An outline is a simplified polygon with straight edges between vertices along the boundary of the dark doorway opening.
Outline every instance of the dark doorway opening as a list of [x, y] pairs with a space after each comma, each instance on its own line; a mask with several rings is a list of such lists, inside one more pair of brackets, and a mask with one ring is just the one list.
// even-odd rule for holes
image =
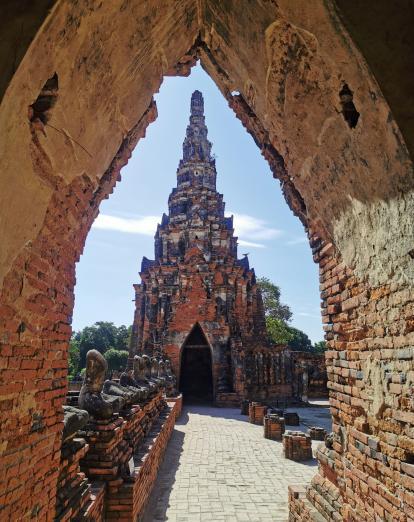
[[183, 347], [181, 359], [180, 384], [180, 391], [182, 392], [184, 401], [188, 403], [211, 403], [213, 399], [212, 364], [211, 351], [206, 338], [200, 326], [196, 324], [187, 339]]

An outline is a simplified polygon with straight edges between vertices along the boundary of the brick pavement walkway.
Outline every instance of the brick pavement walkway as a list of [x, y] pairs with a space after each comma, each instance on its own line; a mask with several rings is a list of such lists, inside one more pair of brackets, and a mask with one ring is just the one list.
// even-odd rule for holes
[[[251, 521], [256, 522], [287, 521], [288, 515], [287, 497], [289, 484], [306, 484], [317, 471], [316, 460], [305, 463], [296, 463], [282, 458], [282, 443], [264, 439], [262, 426], [251, 425], [236, 409], [192, 406], [185, 408], [176, 426], [171, 439], [143, 520], [147, 522], [170, 521], [178, 522], [219, 521], [232, 522]], [[308, 423], [329, 428], [329, 410], [318, 408], [295, 409]]]

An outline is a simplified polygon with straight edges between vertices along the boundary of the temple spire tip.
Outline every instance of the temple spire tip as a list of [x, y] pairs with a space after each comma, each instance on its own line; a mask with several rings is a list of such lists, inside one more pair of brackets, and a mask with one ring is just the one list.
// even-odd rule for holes
[[204, 101], [202, 93], [198, 90], [196, 90], [192, 93], [191, 100], [191, 115], [194, 116], [203, 116], [204, 114]]

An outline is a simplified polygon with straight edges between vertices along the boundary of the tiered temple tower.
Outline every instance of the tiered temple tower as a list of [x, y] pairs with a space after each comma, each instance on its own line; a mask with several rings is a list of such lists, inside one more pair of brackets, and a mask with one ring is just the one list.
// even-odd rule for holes
[[219, 404], [233, 404], [246, 397], [260, 399], [293, 395], [291, 352], [283, 347], [270, 347], [266, 331], [262, 300], [253, 269], [249, 267], [248, 256], [238, 259], [237, 250], [237, 239], [234, 235], [233, 217], [225, 217], [223, 196], [216, 191], [216, 165], [207, 136], [202, 92], [195, 91], [191, 98], [191, 114], [183, 145], [183, 155], [177, 170], [177, 187], [172, 190], [168, 200], [169, 213], [163, 215], [155, 235], [155, 260], [143, 258], [140, 271], [141, 283], [134, 285], [136, 305], [131, 346], [131, 357], [137, 353], [163, 354], [170, 358], [172, 366], [184, 395], [202, 399], [210, 399]]

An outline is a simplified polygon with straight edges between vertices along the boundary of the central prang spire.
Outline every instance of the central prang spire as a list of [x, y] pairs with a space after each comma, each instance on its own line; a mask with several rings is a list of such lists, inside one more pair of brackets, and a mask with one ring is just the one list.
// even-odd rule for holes
[[208, 186], [215, 189], [216, 176], [215, 167], [215, 161], [211, 154], [211, 144], [207, 138], [208, 129], [205, 123], [204, 110], [204, 102], [202, 93], [197, 90], [193, 92], [191, 99], [189, 124], [186, 130], [186, 135], [183, 144], [183, 159], [180, 161], [177, 173], [178, 179], [178, 187], [182, 183], [190, 181], [191, 184]]

